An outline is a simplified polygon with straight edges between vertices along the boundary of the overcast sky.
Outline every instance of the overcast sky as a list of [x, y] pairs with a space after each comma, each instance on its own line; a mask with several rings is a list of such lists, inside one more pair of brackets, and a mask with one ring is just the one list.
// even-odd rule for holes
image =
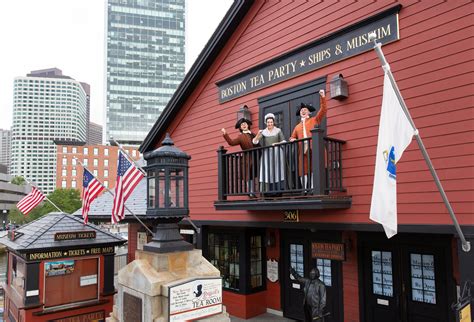
[[[0, 1], [0, 28], [1, 32], [0, 69], [0, 128], [10, 129], [12, 122], [13, 82], [15, 77], [24, 76], [34, 70], [56, 67], [62, 70], [63, 74], [91, 85], [91, 121], [104, 126], [104, 81], [105, 44], [104, 46], [106, 0], [15, 0], [11, 1]], [[186, 0], [186, 70], [188, 70], [205, 45], [232, 3], [232, 0]]]

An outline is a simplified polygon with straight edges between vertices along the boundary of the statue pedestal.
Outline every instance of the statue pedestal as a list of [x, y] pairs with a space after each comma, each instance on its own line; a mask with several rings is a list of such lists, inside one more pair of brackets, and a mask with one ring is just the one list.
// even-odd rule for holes
[[[105, 320], [109, 322], [165, 322], [172, 320], [169, 315], [170, 304], [168, 291], [170, 286], [182, 284], [197, 279], [203, 279], [215, 277], [220, 277], [220, 272], [202, 256], [201, 250], [194, 249], [189, 251], [166, 253], [156, 253], [137, 250], [135, 260], [119, 271], [118, 278], [118, 291], [113, 311], [110, 317]], [[230, 322], [229, 314], [224, 311], [226, 307], [222, 306], [222, 313], [196, 320], [197, 321], [209, 321]], [[195, 307], [209, 303], [204, 300], [199, 302]], [[188, 295], [186, 291], [180, 290], [183, 296]], [[174, 319], [179, 322], [179, 317]]]

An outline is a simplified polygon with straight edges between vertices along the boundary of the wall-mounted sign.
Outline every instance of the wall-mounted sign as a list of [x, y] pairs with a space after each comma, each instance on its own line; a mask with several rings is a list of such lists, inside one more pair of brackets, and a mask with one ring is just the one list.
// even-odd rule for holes
[[330, 243], [316, 242], [312, 242], [312, 258], [316, 258], [336, 260], [343, 261], [345, 260], [345, 249], [343, 243]]
[[54, 238], [55, 241], [76, 240], [79, 239], [92, 239], [96, 238], [96, 232], [94, 231], [75, 231], [73, 232], [61, 232], [55, 233]]
[[368, 40], [368, 34], [374, 31], [379, 43], [385, 44], [399, 39], [398, 12], [401, 6], [396, 6], [386, 11], [340, 30], [332, 34], [259, 65], [217, 83], [219, 90], [219, 101], [222, 103], [283, 81], [320, 68], [324, 66], [370, 50], [374, 47]]
[[53, 320], [50, 320], [50, 322], [84, 322], [97, 321], [101, 321], [105, 320], [106, 316], [104, 311], [94, 311], [96, 312], [92, 312], [71, 316]]
[[85, 286], [97, 284], [97, 274], [93, 275], [81, 276], [80, 278], [80, 287]]
[[169, 287], [169, 317], [168, 321], [172, 322], [192, 320], [221, 313], [222, 311], [222, 279], [218, 277], [216, 278], [206, 278], [198, 279]]
[[64, 260], [66, 261], [46, 262], [45, 265], [45, 273], [47, 277], [54, 276], [56, 276], [70, 274], [75, 271], [74, 270], [75, 266], [75, 261], [73, 260]]
[[103, 247], [98, 247], [75, 249], [64, 250], [60, 250], [41, 252], [30, 253], [23, 255], [21, 255], [30, 261], [35, 260], [45, 260], [52, 259], [69, 257], [86, 256], [93, 255], [110, 254], [115, 252], [114, 246], [105, 246]]
[[279, 276], [278, 271], [278, 261], [272, 259], [268, 259], [270, 260], [267, 260], [267, 277], [271, 282], [275, 282], [278, 281]]
[[299, 215], [298, 210], [287, 210], [289, 211], [284, 211], [284, 213], [283, 220], [286, 222], [299, 222]]

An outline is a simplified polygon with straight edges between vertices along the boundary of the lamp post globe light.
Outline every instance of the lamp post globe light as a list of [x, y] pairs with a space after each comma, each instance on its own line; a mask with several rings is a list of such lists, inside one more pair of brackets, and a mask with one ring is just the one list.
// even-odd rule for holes
[[159, 253], [165, 253], [179, 251], [185, 251], [194, 249], [193, 245], [185, 241], [180, 234], [178, 224], [181, 220], [189, 214], [188, 199], [188, 161], [192, 158], [188, 155], [173, 145], [174, 143], [167, 132], [165, 139], [162, 142], [162, 146], [153, 151], [145, 153], [144, 157], [147, 162], [145, 169], [147, 173], [147, 208], [146, 212], [147, 218], [153, 222], [153, 236], [152, 241], [144, 245], [144, 250]]

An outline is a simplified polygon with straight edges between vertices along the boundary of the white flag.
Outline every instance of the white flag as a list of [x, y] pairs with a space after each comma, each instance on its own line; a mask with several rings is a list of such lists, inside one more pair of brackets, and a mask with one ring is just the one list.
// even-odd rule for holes
[[383, 94], [377, 148], [374, 181], [370, 213], [370, 219], [383, 225], [387, 237], [390, 238], [397, 233], [397, 204], [396, 181], [396, 165], [405, 150], [410, 143], [415, 132], [404, 112], [402, 108], [391, 83], [387, 72], [385, 72]]

